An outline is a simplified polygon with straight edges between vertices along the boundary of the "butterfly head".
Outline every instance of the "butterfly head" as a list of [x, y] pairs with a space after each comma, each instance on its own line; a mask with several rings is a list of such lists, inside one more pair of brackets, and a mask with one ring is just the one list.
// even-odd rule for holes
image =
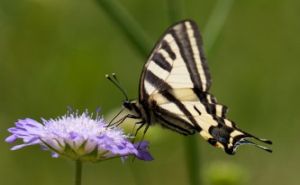
[[143, 112], [141, 107], [139, 103], [135, 100], [131, 101], [129, 100], [125, 100], [123, 103], [123, 107], [130, 111], [130, 115], [131, 114], [139, 118], [142, 117], [142, 112]]
[[131, 111], [135, 108], [134, 107], [135, 102], [129, 100], [125, 100], [123, 103], [123, 107], [124, 107], [130, 111]]
[[112, 75], [106, 75], [106, 78], [116, 86], [121, 92], [124, 95], [125, 99], [123, 102], [123, 107], [130, 111], [131, 112], [130, 114], [138, 118], [140, 118], [142, 115], [142, 109], [140, 105], [137, 101], [133, 100], [133, 101], [128, 99], [128, 96], [126, 92], [122, 87], [115, 73], [110, 74]]

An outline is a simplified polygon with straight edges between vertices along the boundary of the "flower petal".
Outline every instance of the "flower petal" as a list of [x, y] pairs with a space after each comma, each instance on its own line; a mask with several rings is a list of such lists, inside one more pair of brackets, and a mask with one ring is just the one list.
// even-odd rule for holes
[[16, 142], [15, 141], [19, 138], [15, 135], [12, 135], [8, 137], [5, 139], [5, 142], [10, 143]]
[[149, 143], [146, 141], [142, 141], [140, 142], [134, 144], [134, 145], [136, 148], [138, 152], [138, 154], [136, 155], [138, 159], [148, 161], [154, 160], [154, 159], [148, 150], [149, 146]]

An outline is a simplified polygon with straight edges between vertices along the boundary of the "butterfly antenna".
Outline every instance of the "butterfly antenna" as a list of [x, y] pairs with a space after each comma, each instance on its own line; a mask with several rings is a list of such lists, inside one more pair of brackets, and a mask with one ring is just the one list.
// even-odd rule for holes
[[120, 85], [120, 83], [115, 73], [112, 73], [112, 76], [116, 82]]
[[118, 79], [117, 78], [115, 73], [112, 73], [112, 78], [110, 75], [106, 74], [105, 77], [115, 85], [122, 93], [125, 97], [126, 100], [129, 100], [126, 92], [122, 86], [120, 84]]
[[128, 100], [128, 96], [126, 91], [125, 90], [118, 79], [115, 73], [112, 73], [112, 76], [114, 80], [118, 85], [121, 90], [125, 96], [126, 98], [126, 100]]

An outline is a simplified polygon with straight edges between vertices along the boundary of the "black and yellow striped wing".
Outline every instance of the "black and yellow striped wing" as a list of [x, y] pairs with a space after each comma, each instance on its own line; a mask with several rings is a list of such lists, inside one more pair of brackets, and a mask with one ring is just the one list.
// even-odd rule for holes
[[[167, 30], [162, 38], [156, 45], [144, 68], [141, 78], [140, 87], [140, 99], [144, 100], [151, 94], [160, 91], [167, 90], [165, 84], [175, 89], [182, 88], [193, 88], [200, 92], [206, 92], [210, 88], [211, 80], [206, 60], [203, 51], [201, 38], [196, 24], [192, 21], [187, 20], [178, 23], [172, 26]], [[163, 81], [161, 82], [156, 81], [157, 77]]]
[[[244, 144], [251, 144], [267, 151], [271, 151], [270, 149], [247, 140], [247, 138], [254, 138], [260, 141], [270, 144], [271, 142], [268, 140], [258, 138], [236, 127], [235, 123], [228, 119], [227, 119], [224, 111], [227, 110], [225, 106], [217, 104], [206, 105], [198, 100], [192, 100], [184, 98], [170, 101], [168, 97], [171, 96], [177, 98], [175, 94], [182, 93], [181, 89], [177, 93], [177, 89], [173, 89], [168, 95], [164, 92], [152, 95], [153, 100], [151, 100], [156, 102], [152, 108], [156, 119], [161, 125], [184, 135], [189, 135], [198, 133], [212, 145], [223, 149], [229, 154], [234, 154], [238, 146]], [[192, 90], [185, 89], [185, 94], [194, 93]]]
[[245, 138], [254, 138], [267, 143], [271, 143], [268, 140], [260, 139], [237, 128], [234, 123], [226, 118], [227, 107], [218, 103], [215, 97], [208, 92], [211, 85], [211, 79], [206, 60], [204, 56], [201, 37], [196, 24], [190, 20], [184, 20], [170, 27], [156, 45], [143, 70], [140, 82], [140, 93], [139, 100], [146, 111], [151, 112], [154, 116], [155, 120], [165, 127], [185, 135], [190, 135], [196, 133], [200, 133], [200, 135], [212, 145], [223, 148], [228, 154], [233, 154], [238, 146], [242, 144], [252, 144], [268, 151], [271, 151], [263, 146], [257, 145]]

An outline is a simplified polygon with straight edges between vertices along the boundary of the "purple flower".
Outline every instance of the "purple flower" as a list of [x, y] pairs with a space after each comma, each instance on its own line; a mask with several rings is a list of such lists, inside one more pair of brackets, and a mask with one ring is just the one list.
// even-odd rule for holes
[[132, 155], [142, 160], [151, 160], [153, 159], [151, 155], [148, 151], [148, 142], [143, 141], [143, 142], [134, 144], [129, 141], [129, 136], [125, 135], [121, 129], [117, 127], [108, 126], [102, 118], [98, 116], [94, 118], [86, 112], [80, 115], [76, 113], [67, 114], [61, 117], [48, 120], [42, 119], [42, 124], [30, 118], [19, 120], [15, 123], [15, 127], [9, 128], [8, 130], [12, 135], [6, 138], [5, 142], [12, 143], [18, 139], [22, 139], [23, 143], [12, 147], [11, 150], [15, 150], [32, 145], [41, 145], [43, 149], [52, 151], [54, 157], [64, 156], [74, 160], [89, 161], [94, 162], [119, 157], [124, 157]]

